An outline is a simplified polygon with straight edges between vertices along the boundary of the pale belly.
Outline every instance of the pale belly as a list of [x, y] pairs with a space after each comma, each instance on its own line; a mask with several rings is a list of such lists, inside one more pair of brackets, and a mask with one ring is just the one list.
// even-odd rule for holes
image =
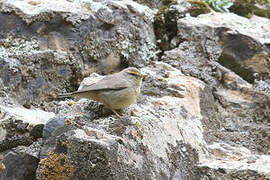
[[106, 92], [101, 93], [101, 94], [99, 95], [104, 97], [101, 99], [106, 99], [106, 101], [101, 103], [104, 103], [104, 105], [108, 106], [113, 109], [122, 109], [127, 107], [136, 102], [136, 99], [138, 95], [140, 90], [138, 88], [137, 90], [133, 89], [128, 89], [130, 90], [125, 89], [120, 91], [113, 91], [113, 90]]

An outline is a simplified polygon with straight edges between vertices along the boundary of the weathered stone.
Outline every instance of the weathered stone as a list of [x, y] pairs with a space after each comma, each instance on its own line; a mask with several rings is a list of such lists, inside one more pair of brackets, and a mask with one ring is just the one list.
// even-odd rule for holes
[[[211, 14], [201, 15], [197, 18], [187, 17], [178, 20], [178, 33], [180, 38], [188, 40], [190, 45], [195, 46], [190, 41], [197, 42], [200, 38], [200, 42], [198, 45], [197, 50], [195, 48], [195, 53], [199, 54], [203, 51], [203, 55], [212, 60], [217, 61], [222, 65], [230, 69], [252, 84], [254, 81], [254, 73], [259, 73], [261, 77], [269, 78], [269, 51], [267, 39], [269, 39], [268, 31], [266, 29], [270, 29], [270, 24], [269, 20], [263, 18], [255, 17], [250, 20], [233, 14], [225, 13], [222, 14], [218, 13], [209, 13]], [[206, 47], [213, 46], [216, 44], [214, 50]], [[181, 43], [179, 48], [185, 44]], [[201, 51], [199, 48], [200, 45]]]
[[[269, 20], [256, 17], [250, 20], [231, 14], [227, 14], [211, 13], [212, 14], [201, 15], [196, 18], [190, 17], [186, 17], [178, 20], [178, 39], [182, 39], [177, 48], [164, 52], [162, 60], [181, 70], [183, 74], [195, 77], [201, 79], [209, 86], [209, 94], [213, 94], [215, 98], [205, 98], [207, 101], [201, 99], [202, 117], [202, 121], [204, 129], [203, 135], [207, 143], [221, 142], [229, 144], [234, 148], [240, 146], [256, 154], [264, 154], [257, 159], [269, 158], [269, 142], [270, 137], [268, 125], [270, 117], [269, 114], [269, 96], [263, 92], [256, 91], [250, 83], [257, 82], [264, 83], [261, 87], [257, 85], [257, 89], [263, 90], [267, 93], [267, 85], [264, 80], [255, 80], [269, 78], [269, 71], [268, 62], [269, 57], [268, 38], [267, 30], [264, 28], [269, 26]], [[236, 177], [246, 179], [268, 178], [267, 170], [261, 171], [255, 168], [264, 165], [258, 161], [251, 169], [247, 162], [248, 157], [244, 157], [240, 164], [248, 168], [239, 169], [239, 164], [233, 164], [232, 159], [228, 160], [228, 165], [222, 166], [222, 162], [227, 161], [225, 157], [216, 157], [218, 161], [213, 161], [214, 152], [210, 152], [199, 160], [207, 170], [201, 172], [206, 175], [201, 178], [220, 178], [231, 179]], [[220, 149], [220, 153], [224, 153], [224, 149]], [[229, 149], [228, 154], [234, 154]], [[207, 162], [203, 163], [205, 158]], [[261, 22], [262, 26], [258, 27]], [[206, 149], [210, 150], [207, 145]]]
[[[206, 145], [203, 139], [203, 134], [200, 121], [201, 115], [199, 97], [206, 92], [204, 83], [194, 78], [184, 76], [180, 71], [164, 63], [157, 63], [152, 67], [143, 68], [142, 71], [147, 77], [146, 82], [150, 84], [155, 81], [157, 85], [164, 84], [167, 88], [160, 88], [162, 93], [157, 96], [158, 89], [153, 90], [154, 94], [149, 94], [147, 87], [142, 91], [142, 95], [138, 101], [138, 105], [133, 105], [122, 112], [123, 119], [115, 119], [112, 117], [101, 117], [90, 122], [82, 122], [87, 120], [88, 115], [91, 119], [91, 114], [86, 114], [83, 116], [67, 116], [71, 123], [59, 129], [58, 133], [53, 133], [44, 143], [41, 152], [41, 158], [50, 159], [49, 152], [63, 156], [69, 160], [70, 165], [75, 169], [73, 177], [85, 179], [124, 179], [128, 177], [154, 179], [167, 179], [183, 177], [193, 179], [200, 176], [195, 165], [201, 156], [204, 156], [206, 152], [202, 148]], [[81, 109], [71, 108], [74, 115], [81, 111]], [[77, 106], [74, 102], [70, 107]], [[210, 94], [202, 96], [208, 98]], [[40, 165], [39, 172], [41, 173], [42, 168]]]
[[255, 14], [266, 18], [270, 18], [270, 14], [269, 11], [270, 9], [268, 0], [250, 0], [252, 1], [246, 0], [237, 0], [239, 1], [235, 1], [231, 7], [228, 9], [232, 12], [241, 16], [245, 16], [244, 17], [250, 18]]
[[23, 180], [27, 179], [31, 180], [35, 180], [36, 178], [36, 170], [38, 163], [39, 162], [37, 158], [34, 157], [24, 153], [22, 154], [18, 154], [11, 151], [8, 152], [8, 153], [3, 156], [3, 164], [5, 165], [5, 169], [3, 173], [1, 173], [0, 179], [3, 180], [12, 179]]
[[[1, 152], [14, 148], [18, 146], [28, 146], [32, 144], [35, 140], [35, 139], [40, 137], [37, 132], [33, 133], [36, 131], [37, 126], [41, 126], [42, 122], [44, 125], [49, 118], [54, 116], [54, 113], [49, 113], [38, 109], [32, 110], [27, 109], [18, 107], [8, 107], [0, 106], [1, 129], [1, 133], [0, 152]], [[38, 133], [42, 133], [42, 131]]]
[[[83, 1], [65, 1], [53, 2], [41, 1], [37, 2], [17, 1], [6, 1], [0, 3], [0, 21], [7, 26], [1, 26], [0, 31], [0, 47], [2, 50], [0, 56], [0, 70], [4, 72], [1, 76], [9, 89], [9, 93], [16, 97], [20, 104], [32, 104], [36, 106], [44, 101], [51, 101], [56, 95], [56, 93], [63, 92], [63, 89], [74, 90], [78, 87], [78, 82], [82, 80], [82, 75], [87, 75], [96, 72], [107, 74], [118, 70], [122, 67], [128, 65], [142, 66], [156, 57], [155, 39], [152, 24], [153, 18], [155, 12], [147, 7], [131, 1], [103, 1], [97, 2], [90, 0]], [[13, 62], [18, 62], [15, 67]], [[17, 70], [11, 74], [8, 73]]]
[[34, 126], [30, 132], [30, 135], [36, 138], [40, 138], [44, 136], [42, 136], [43, 132], [44, 124], [39, 124], [35, 126]]
[[[200, 2], [180, 0], [149, 1], [111, 0], [78, 0], [44, 1], [9, 0], [0, 2], [0, 22], [6, 25], [0, 27], [0, 116], [1, 121], [0, 136], [0, 178], [5, 179], [163, 179], [269, 179], [270, 120], [269, 71], [269, 19], [254, 16], [248, 19], [229, 13], [192, 14], [192, 10], [196, 10]], [[87, 99], [57, 99], [57, 94], [76, 90], [81, 87], [95, 82], [95, 78], [103, 78], [92, 72], [103, 75], [118, 71], [128, 66], [137, 66], [145, 76], [138, 101], [121, 112], [121, 119], [112, 114], [105, 114], [101, 104]], [[157, 55], [156, 43], [160, 48], [160, 59]], [[11, 173], [14, 167], [19, 169], [16, 173]], [[155, 34], [152, 28], [155, 19]], [[150, 61], [156, 59], [160, 62]]]
[[51, 136], [52, 133], [56, 130], [60, 128], [65, 126], [65, 118], [63, 117], [56, 117], [49, 119], [45, 125], [43, 129], [43, 135], [42, 135], [45, 139]]
[[247, 180], [252, 179], [266, 179], [270, 178], [270, 168], [268, 165], [270, 161], [270, 157], [265, 155], [255, 155], [245, 148], [241, 147], [233, 147], [223, 143], [215, 143], [208, 147], [208, 148], [212, 156], [208, 159], [202, 160], [199, 166], [200, 170], [204, 176], [201, 177], [212, 179], [236, 179], [238, 178]]

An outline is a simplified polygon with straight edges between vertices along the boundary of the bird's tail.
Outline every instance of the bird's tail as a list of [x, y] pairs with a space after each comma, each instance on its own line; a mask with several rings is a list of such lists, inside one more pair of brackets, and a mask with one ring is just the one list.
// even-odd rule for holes
[[74, 97], [74, 94], [72, 93], [63, 93], [65, 94], [61, 94], [57, 95], [57, 98], [63, 98], [70, 97]]

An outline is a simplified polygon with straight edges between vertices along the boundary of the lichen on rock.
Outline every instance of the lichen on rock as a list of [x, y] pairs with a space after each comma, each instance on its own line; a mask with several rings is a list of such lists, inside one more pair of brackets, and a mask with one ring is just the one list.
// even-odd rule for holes
[[[269, 36], [270, 22], [267, 18], [255, 16], [249, 19], [233, 13], [223, 13], [212, 11], [204, 1], [187, 0], [155, 0], [151, 1], [139, 0], [68, 0], [51, 1], [45, 0], [7, 0], [0, 3], [0, 49], [0, 179], [156, 179], [269, 179], [270, 147], [269, 121], [270, 117], [270, 85]], [[105, 76], [131, 66], [137, 67], [144, 76], [137, 102], [118, 112], [122, 116], [118, 118], [102, 104], [90, 99], [67, 98], [59, 99], [58, 94], [75, 91], [94, 83]], [[252, 0], [250, 2], [255, 8], [250, 11], [256, 15], [256, 8], [268, 9], [268, 5]], [[217, 6], [231, 1], [216, 1]]]
[[64, 180], [68, 180], [72, 179], [75, 171], [75, 168], [71, 165], [69, 160], [68, 160], [64, 154], [58, 154], [51, 152], [48, 157], [40, 160], [40, 168], [39, 172], [38, 177], [39, 180], [45, 180], [52, 179], [59, 180], [63, 179]]
[[170, 1], [163, 1], [163, 4], [159, 9], [155, 16], [154, 21], [154, 27], [155, 33], [157, 40], [157, 44], [161, 50], [168, 50], [170, 47], [170, 42], [172, 38], [176, 35], [177, 31], [177, 23], [176, 23], [178, 16], [178, 11], [175, 9], [170, 7], [178, 3], [176, 2], [178, 1], [172, 0]]

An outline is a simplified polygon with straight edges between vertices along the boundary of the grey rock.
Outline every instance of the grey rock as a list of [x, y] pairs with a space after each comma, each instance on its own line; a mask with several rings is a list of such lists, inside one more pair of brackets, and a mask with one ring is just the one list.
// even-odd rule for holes
[[[201, 15], [196, 18], [190, 17], [186, 17], [178, 20], [179, 38], [188, 40], [178, 46], [181, 51], [190, 51], [191, 55], [186, 53], [187, 57], [193, 56], [193, 61], [198, 63], [196, 66], [200, 67], [200, 64], [209, 65], [213, 67], [213, 63], [206, 61], [203, 57], [214, 61], [218, 61], [221, 65], [228, 68], [250, 83], [254, 82], [253, 74], [258, 73], [263, 77], [267, 78], [269, 75], [268, 63], [267, 59], [269, 58], [269, 49], [265, 40], [268, 39], [268, 32], [266, 29], [270, 27], [269, 19], [255, 17], [250, 20], [230, 13], [211, 13], [209, 14]], [[185, 71], [193, 71], [194, 76], [198, 76], [198, 73], [191, 69], [182, 65]], [[182, 48], [187, 46], [187, 42], [193, 48], [184, 49]], [[207, 74], [212, 73], [210, 72], [206, 70]], [[215, 17], [215, 21], [211, 20]]]
[[[149, 76], [147, 77], [158, 84], [162, 83], [166, 85], [173, 84], [174, 91], [162, 89], [162, 94], [157, 96], [158, 89], [153, 90], [154, 94], [150, 94], [145, 90], [142, 91], [142, 95], [138, 100], [138, 105], [133, 105], [122, 112], [123, 118], [119, 119], [112, 117], [100, 117], [89, 122], [87, 116], [92, 117], [87, 113], [82, 116], [73, 116], [82, 110], [76, 108], [72, 109], [73, 113], [67, 117], [72, 123], [60, 129], [44, 142], [41, 151], [41, 158], [47, 161], [56, 156], [63, 156], [69, 160], [69, 166], [76, 169], [71, 177], [86, 179], [124, 179], [128, 177], [154, 179], [169, 179], [179, 177], [193, 179], [200, 176], [195, 163], [204, 152], [201, 147], [205, 143], [202, 138], [201, 125], [199, 119], [199, 103], [194, 104], [190, 99], [199, 102], [200, 94], [209, 93], [204, 90], [204, 83], [194, 78], [186, 77], [178, 70], [165, 63], [155, 63], [155, 66], [144, 68], [141, 71]], [[44, 166], [40, 165], [38, 171], [38, 177], [42, 177]], [[183, 97], [179, 97], [176, 91], [181, 91]], [[209, 97], [209, 94], [205, 94], [204, 97]], [[193, 91], [189, 92], [190, 87]]]
[[[36, 106], [43, 105], [41, 102], [49, 102], [55, 98], [57, 93], [63, 93], [66, 88], [68, 92], [74, 90], [78, 87], [78, 82], [82, 80], [82, 75], [88, 75], [96, 71], [100, 73], [107, 74], [118, 70], [127, 64], [140, 67], [148, 63], [152, 59], [157, 59], [156, 52], [154, 32], [152, 27], [152, 23], [155, 12], [148, 7], [132, 1], [99, 1], [86, 0], [84, 1], [56, 2], [40, 2], [8, 1], [0, 3], [0, 19], [6, 26], [1, 26], [0, 30], [2, 39], [0, 43], [3, 50], [0, 55], [1, 62], [10, 61], [16, 61], [20, 63], [15, 74], [7, 74], [13, 70], [8, 66], [0, 66], [5, 68], [2, 78], [9, 89], [9, 93], [18, 100], [20, 104], [28, 104]], [[7, 85], [8, 80], [13, 82]], [[7, 57], [13, 57], [8, 59], [4, 61]]]
[[26, 180], [24, 179], [34, 180], [36, 179], [35, 175], [37, 166], [39, 161], [37, 158], [24, 153], [22, 154], [15, 153], [11, 151], [10, 151], [4, 155], [2, 161], [5, 166], [4, 172], [2, 173], [1, 174], [0, 179], [5, 180], [9, 179]]
[[50, 119], [49, 119], [47, 123], [45, 125], [43, 129], [43, 133], [42, 135], [44, 139], [45, 137], [45, 139], [50, 137], [53, 132], [60, 128], [65, 126], [65, 117], [55, 117]]
[[[255, 17], [246, 19], [230, 13], [212, 13], [195, 17], [189, 17], [190, 4], [184, 0], [176, 1], [165, 8], [170, 18], [164, 25], [171, 28], [165, 35], [161, 30], [162, 38], [155, 35], [153, 28], [153, 24], [157, 10], [160, 6], [173, 1], [150, 1], [102, 0], [34, 1], [8, 0], [0, 2], [0, 22], [6, 26], [0, 26], [0, 120], [0, 149], [3, 156], [0, 160], [0, 177], [4, 179], [31, 179], [35, 173], [36, 179], [209, 179], [249, 179], [270, 178], [269, 171], [269, 140], [270, 98], [268, 93], [269, 65], [269, 19]], [[102, 113], [103, 105], [86, 99], [57, 99], [57, 94], [77, 90], [81, 81], [94, 72], [104, 75], [117, 71], [128, 66], [137, 66], [145, 76], [137, 103], [119, 112], [122, 116], [119, 120], [112, 114]], [[163, 43], [167, 43], [161, 58], [157, 57], [157, 44]], [[13, 167], [19, 169], [15, 174], [10, 173]], [[81, 85], [87, 85], [89, 76]]]
[[241, 147], [233, 147], [226, 144], [220, 143], [215, 143], [208, 147], [211, 152], [212, 156], [213, 155], [210, 159], [206, 160], [205, 158], [199, 166], [200, 170], [204, 176], [201, 177], [215, 178], [232, 179], [238, 178], [247, 180], [250, 179], [254, 179], [263, 178], [267, 179], [270, 177], [269, 170], [269, 166], [265, 165], [270, 162], [269, 156], [263, 155], [255, 155], [251, 153], [248, 149]]
[[255, 80], [255, 81], [254, 85], [256, 90], [262, 91], [268, 93], [266, 94], [270, 94], [270, 84], [269, 79], [268, 79], [264, 81], [262, 80]]
[[[4, 106], [0, 105], [1, 117], [2, 121], [6, 121], [8, 122], [10, 120], [20, 121], [21, 122], [30, 124], [31, 123], [33, 125], [41, 124], [45, 124], [49, 119], [55, 116], [56, 115], [52, 112], [47, 112], [37, 108], [38, 109], [28, 109], [16, 106]], [[18, 125], [18, 128], [24, 128], [22, 127], [26, 125]]]
[[[267, 79], [269, 70], [266, 70], [267, 66], [264, 60], [269, 58], [269, 52], [267, 44], [263, 36], [267, 36], [267, 32], [263, 27], [269, 25], [269, 20], [264, 19], [259, 23], [266, 22], [263, 26], [258, 27], [255, 19], [250, 21], [244, 18], [236, 16], [232, 14], [224, 14], [210, 13], [212, 14], [201, 15], [197, 18], [187, 17], [178, 20], [178, 38], [183, 40], [177, 48], [165, 51], [162, 60], [181, 70], [182, 74], [195, 77], [204, 81], [209, 87], [209, 93], [214, 95], [214, 98], [206, 97], [204, 101], [201, 101], [202, 122], [204, 127], [204, 137], [207, 143], [219, 142], [228, 143], [229, 145], [238, 147], [241, 145], [256, 154], [266, 154], [258, 157], [260, 158], [269, 158], [269, 144], [266, 140], [269, 139], [268, 127], [269, 123], [269, 98], [265, 87], [263, 92], [258, 92], [259, 88], [267, 85], [259, 86], [259, 81], [254, 80], [254, 74], [256, 71], [258, 79]], [[227, 159], [216, 155], [216, 152], [210, 152], [210, 157], [205, 164], [203, 158], [198, 161], [204, 163], [201, 169], [202, 174], [207, 174], [201, 178], [221, 178], [230, 179], [234, 177], [242, 178], [246, 179], [260, 177], [265, 178], [269, 178], [268, 169], [261, 171], [252, 168], [260, 165], [256, 164], [251, 168], [249, 168], [249, 163], [244, 162], [249, 158], [244, 157], [241, 165], [248, 168], [239, 169], [238, 164], [228, 160], [228, 167], [220, 165]], [[228, 61], [226, 65], [220, 61], [224, 54], [229, 54], [235, 58], [233, 63]], [[214, 21], [210, 19], [216, 17], [221, 21]], [[233, 66], [242, 72], [242, 74], [231, 67]], [[249, 47], [238, 50], [236, 47]], [[212, 155], [218, 160], [214, 163]], [[257, 28], [258, 34], [252, 32]], [[255, 82], [256, 89], [251, 85]], [[224, 149], [218, 152], [223, 153]], [[230, 152], [231, 156], [234, 152]], [[247, 49], [252, 47], [252, 50]], [[202, 170], [204, 168], [209, 170]], [[250, 81], [249, 77], [253, 80]]]
[[13, 138], [8, 138], [4, 140], [1, 141], [0, 146], [0, 152], [1, 152], [14, 148], [18, 146], [27, 146], [31, 145], [34, 141], [35, 140], [31, 137], [11, 137]]
[[35, 142], [37, 138], [40, 138], [42, 134], [42, 130], [37, 127], [44, 126], [40, 123], [45, 123], [49, 118], [54, 116], [54, 113], [50, 113], [43, 111], [39, 109], [31, 109], [31, 110], [19, 107], [7, 107], [1, 105], [0, 108], [1, 116], [0, 114], [1, 120], [1, 127], [0, 125], [1, 133], [0, 152], [3, 152], [19, 146], [28, 146]]
[[2, 73], [1, 74], [0, 78], [2, 79], [4, 87], [5, 86], [10, 86], [12, 90], [18, 88], [18, 85], [22, 79], [22, 76], [20, 72], [20, 62], [16, 59], [8, 58], [10, 59], [4, 59], [0, 61], [0, 69]]

